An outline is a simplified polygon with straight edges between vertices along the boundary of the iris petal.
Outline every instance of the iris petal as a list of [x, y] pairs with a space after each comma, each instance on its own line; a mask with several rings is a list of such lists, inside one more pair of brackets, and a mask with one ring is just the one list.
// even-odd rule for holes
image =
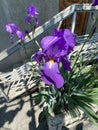
[[27, 16], [25, 20], [26, 23], [30, 23], [31, 17], [29, 16]]
[[68, 46], [65, 42], [63, 37], [51, 36], [47, 36], [43, 38], [41, 42], [41, 46], [44, 53], [46, 53], [46, 55], [50, 58], [54, 58], [57, 62], [57, 59], [61, 57], [62, 56], [67, 55], [68, 50]]
[[72, 71], [71, 67], [70, 66], [70, 62], [68, 58], [67, 57], [65, 58], [62, 57], [61, 60], [63, 68], [68, 71]]
[[34, 18], [36, 24], [38, 25], [39, 23], [38, 15], [37, 8], [34, 6], [31, 5], [27, 7], [27, 13], [28, 15], [25, 20], [26, 23], [30, 23], [31, 19]]
[[64, 38], [66, 42], [66, 43], [68, 46], [68, 54], [72, 51], [75, 45], [75, 41], [76, 43], [75, 38], [75, 37], [73, 33], [68, 29], [65, 29], [64, 32]]
[[55, 36], [48, 36], [44, 37], [41, 41], [41, 46], [44, 52], [49, 49], [49, 47], [53, 45], [56, 41], [58, 41], [59, 38]]
[[63, 37], [64, 31], [63, 29], [59, 29], [61, 30], [54, 29], [53, 34], [53, 36]]
[[31, 5], [27, 7], [27, 12], [29, 15], [33, 15], [34, 17], [38, 15], [37, 8], [34, 6]]
[[25, 38], [24, 34], [22, 33], [17, 25], [13, 23], [10, 23], [6, 25], [6, 31], [10, 33], [11, 35], [11, 39], [12, 37], [12, 36], [17, 35], [18, 38], [22, 40], [26, 39]]
[[26, 39], [25, 38], [24, 34], [20, 31], [18, 30], [16, 33], [18, 38], [22, 40]]
[[64, 80], [60, 73], [58, 69], [58, 64], [56, 62], [52, 63], [52, 65], [50, 65], [51, 63], [50, 62], [46, 62], [44, 66], [43, 67], [42, 71], [41, 72], [42, 78], [45, 83], [49, 85], [52, 84], [54, 84], [56, 88], [60, 88], [63, 87], [64, 83]]
[[46, 52], [49, 57], [51, 58], [51, 57], [55, 59], [57, 62], [57, 59], [61, 57], [62, 56], [68, 55], [67, 54], [68, 47], [65, 43], [64, 45], [64, 39], [62, 38], [60, 39], [58, 39], [58, 41], [54, 43], [54, 44], [49, 47], [50, 48], [46, 50], [48, 51]]
[[71, 67], [70, 66], [70, 62], [67, 57], [69, 53], [73, 50], [73, 48], [75, 45], [75, 37], [73, 33], [68, 29], [64, 29], [66, 30], [59, 30], [61, 31], [55, 30], [54, 31], [54, 32], [52, 36], [48, 36], [44, 37], [41, 41], [41, 47], [43, 55], [38, 52], [36, 55], [36, 59], [39, 63], [41, 62], [41, 58], [45, 59], [42, 61], [44, 61], [44, 65], [41, 71], [41, 75], [43, 80], [46, 84], [50, 85], [55, 84], [53, 85], [57, 88], [59, 88], [63, 87], [64, 83], [64, 80], [60, 72], [59, 73], [58, 63], [61, 62], [62, 62], [62, 65], [64, 69], [68, 71], [72, 71]]
[[19, 30], [18, 26], [13, 23], [10, 23], [6, 25], [6, 31], [10, 33], [11, 34], [15, 34], [17, 30]]
[[42, 50], [39, 50], [38, 52], [34, 54], [34, 57], [38, 64], [40, 64], [43, 57], [43, 55]]
[[94, 6], [98, 5], [98, 0], [93, 0], [92, 5], [93, 6]]
[[38, 26], [39, 22], [39, 20], [36, 16], [35, 18], [35, 22]]

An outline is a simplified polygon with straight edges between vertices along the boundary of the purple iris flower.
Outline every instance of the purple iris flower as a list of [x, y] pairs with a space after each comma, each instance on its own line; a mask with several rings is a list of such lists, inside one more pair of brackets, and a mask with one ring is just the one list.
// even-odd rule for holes
[[36, 61], [40, 64], [43, 59], [44, 63], [44, 64], [41, 70], [41, 74], [43, 81], [45, 81], [46, 84], [50, 85], [54, 84], [56, 88], [60, 88], [63, 87], [64, 83], [64, 80], [59, 70], [59, 64], [61, 61], [63, 69], [68, 71], [72, 71], [71, 67], [70, 66], [70, 62], [68, 58], [68, 54], [72, 51], [75, 45], [75, 41], [76, 42], [74, 34], [69, 30], [67, 29], [63, 30], [59, 30], [61, 31], [54, 30], [54, 32], [52, 36], [47, 36], [42, 39], [41, 44], [41, 50], [39, 50], [36, 54], [35, 52], [35, 57]]
[[35, 6], [31, 6], [31, 5], [27, 7], [27, 13], [28, 15], [25, 20], [27, 22], [25, 23], [30, 23], [30, 22], [32, 19], [33, 17], [35, 19], [35, 23], [38, 24], [39, 24], [38, 14], [37, 10]]
[[93, 6], [94, 6], [98, 5], [98, 0], [93, 0], [92, 5]]
[[16, 35], [17, 35], [18, 38], [22, 40], [24, 40], [25, 36], [24, 35], [19, 29], [19, 28], [16, 24], [12, 23], [10, 23], [6, 25], [6, 31], [10, 33], [11, 35], [11, 40], [15, 34]]

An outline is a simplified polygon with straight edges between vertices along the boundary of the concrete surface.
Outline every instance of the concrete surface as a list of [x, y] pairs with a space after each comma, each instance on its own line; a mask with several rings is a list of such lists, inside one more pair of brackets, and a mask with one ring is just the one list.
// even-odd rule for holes
[[[48, 128], [46, 119], [44, 115], [43, 114], [42, 109], [41, 109], [38, 107], [34, 107], [34, 109], [33, 110], [32, 103], [33, 105], [32, 95], [26, 96], [28, 95], [25, 95], [18, 98], [7, 104], [3, 97], [0, 97], [0, 130], [49, 130]], [[71, 123], [67, 126], [65, 128], [65, 125], [62, 129], [63, 130], [98, 130], [98, 127], [96, 126], [88, 120], [86, 119], [84, 119], [79, 121]], [[55, 129], [57, 130], [61, 130], [61, 129]], [[55, 130], [54, 128], [53, 130]], [[67, 120], [68, 122], [68, 119]]]
[[[32, 95], [28, 96], [25, 95], [25, 96], [19, 98], [9, 103], [6, 103], [4, 99], [3, 98], [2, 96], [0, 99], [0, 130], [48, 130], [48, 129], [47, 125], [46, 120], [45, 118], [41, 119], [42, 116], [41, 115], [42, 110], [38, 108], [37, 107], [35, 111], [32, 107]], [[39, 122], [39, 118], [40, 116], [40, 120]]]

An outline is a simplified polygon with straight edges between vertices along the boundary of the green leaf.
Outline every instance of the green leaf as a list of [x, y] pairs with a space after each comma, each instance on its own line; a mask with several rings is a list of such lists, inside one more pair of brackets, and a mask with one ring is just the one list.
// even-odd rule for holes
[[78, 99], [75, 98], [75, 102], [80, 109], [84, 111], [84, 112], [89, 118], [92, 122], [98, 126], [97, 122], [98, 118], [98, 117], [95, 112], [94, 112], [89, 104], [90, 103], [85, 102], [84, 100]]

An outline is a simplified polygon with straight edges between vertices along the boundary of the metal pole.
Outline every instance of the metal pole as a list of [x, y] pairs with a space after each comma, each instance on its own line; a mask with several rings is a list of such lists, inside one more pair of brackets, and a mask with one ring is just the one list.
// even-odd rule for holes
[[4, 91], [0, 86], [0, 92], [3, 97], [4, 95], [4, 97], [7, 101], [8, 103], [9, 99], [8, 97], [5, 93]]
[[71, 29], [72, 33], [74, 33], [76, 21], [76, 17], [77, 13], [76, 10], [73, 15], [72, 21], [72, 25]]

